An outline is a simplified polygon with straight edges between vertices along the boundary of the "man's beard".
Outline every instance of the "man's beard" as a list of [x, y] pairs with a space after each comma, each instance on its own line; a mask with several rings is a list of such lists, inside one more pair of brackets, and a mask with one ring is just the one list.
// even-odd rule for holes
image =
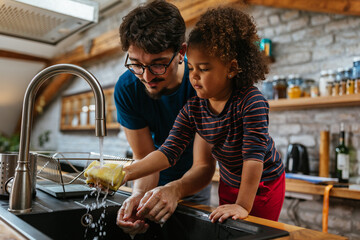
[[168, 95], [172, 93], [173, 92], [175, 91], [173, 90], [171, 90], [167, 88], [164, 88], [157, 93], [151, 93], [147, 90], [149, 89], [146, 89], [146, 93], [147, 93], [149, 97], [155, 100], [161, 99], [160, 98], [164, 95]]
[[[159, 92], [155, 93], [150, 93], [146, 87], [145, 86], [145, 90], [149, 97], [156, 100], [161, 98], [163, 95], [167, 95], [171, 94], [177, 90], [180, 85], [179, 83], [179, 86], [176, 87], [171, 89], [167, 88], [166, 87], [160, 90]], [[156, 78], [151, 81], [152, 82], [158, 82], [165, 81], [165, 79], [163, 78]], [[141, 79], [139, 80], [143, 82], [144, 84], [145, 80]]]

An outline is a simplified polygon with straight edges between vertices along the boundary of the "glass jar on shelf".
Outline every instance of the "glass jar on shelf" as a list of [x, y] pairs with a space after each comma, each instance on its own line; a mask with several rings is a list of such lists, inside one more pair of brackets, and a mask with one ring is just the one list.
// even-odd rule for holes
[[273, 77], [273, 99], [275, 100], [283, 98], [286, 98], [287, 92], [287, 82], [285, 76], [277, 76], [277, 75]]
[[325, 94], [321, 95], [324, 96], [332, 96], [333, 94], [333, 88], [335, 80], [336, 74], [337, 73], [333, 70], [328, 70], [327, 73], [328, 73], [327, 77], [325, 81], [326, 83], [326, 87], [325, 87], [326, 89]]
[[340, 82], [336, 81], [334, 81], [333, 86], [332, 92], [332, 96], [339, 96], [340, 94]]
[[330, 81], [328, 81], [326, 87], [326, 91], [327, 91], [325, 96], [331, 96], [334, 94], [332, 94], [334, 82]]
[[290, 74], [289, 76], [288, 74], [287, 81], [287, 82], [288, 87], [290, 85], [294, 85], [295, 83], [295, 79], [296, 81], [295, 76], [294, 74]]
[[297, 98], [301, 97], [302, 93], [300, 85], [301, 86], [303, 82], [303, 80], [299, 74], [292, 74], [288, 76], [288, 80], [287, 82], [288, 86], [287, 91], [287, 97], [292, 99], [293, 98]]
[[298, 86], [301, 86], [303, 82], [303, 78], [298, 74], [290, 74], [288, 77], [288, 82], [287, 80], [288, 85], [294, 84]]
[[289, 99], [291, 99], [300, 98], [301, 96], [301, 91], [300, 86], [292, 83], [288, 86], [287, 91], [287, 95]]
[[355, 82], [355, 87], [354, 92], [356, 93], [360, 93], [360, 57], [355, 57], [353, 60], [353, 71], [352, 69], [353, 78]]
[[347, 80], [347, 92], [345, 92], [349, 95], [350, 94], [354, 94], [355, 92], [355, 79], [351, 78]]
[[327, 92], [327, 89], [326, 88], [329, 77], [329, 75], [328, 70], [322, 70], [320, 73], [319, 86], [319, 90], [320, 96], [326, 96]]
[[274, 95], [273, 82], [274, 81], [270, 79], [266, 79], [262, 84], [261, 91], [264, 96], [267, 100], [272, 100]]
[[310, 92], [310, 96], [313, 97], [318, 97], [320, 95], [319, 90], [319, 88], [317, 84], [313, 84], [315, 85], [311, 86]]
[[311, 95], [311, 90], [312, 86], [316, 85], [315, 84], [315, 80], [311, 79], [304, 79], [300, 87], [301, 89], [301, 96], [304, 97], [310, 97]]

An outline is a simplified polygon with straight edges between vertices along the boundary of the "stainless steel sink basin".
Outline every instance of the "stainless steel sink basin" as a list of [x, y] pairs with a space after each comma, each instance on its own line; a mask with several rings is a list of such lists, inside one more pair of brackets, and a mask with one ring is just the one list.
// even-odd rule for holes
[[[43, 205], [47, 202], [48, 207], [57, 206], [53, 211], [35, 211], [31, 213], [18, 215], [10, 214], [17, 218], [21, 226], [29, 224], [35, 229], [43, 234], [50, 239], [119, 239], [124, 240], [131, 239], [129, 235], [124, 233], [116, 224], [116, 218], [119, 205], [128, 195], [118, 193], [108, 202], [119, 203], [95, 210], [89, 212], [78, 204], [75, 209], [71, 204], [77, 200], [69, 200], [63, 201], [52, 198], [44, 199], [43, 192], [37, 195], [38, 201]], [[134, 239], [141, 240], [150, 240], [154, 239], [163, 240], [197, 240], [201, 239], [212, 240], [222, 239], [220, 240], [233, 239], [241, 240], [250, 239], [271, 239], [288, 235], [288, 232], [281, 230], [244, 221], [236, 221], [229, 219], [223, 224], [218, 223], [214, 224], [208, 220], [208, 212], [181, 205], [180, 204], [172, 217], [161, 227], [160, 225], [150, 222], [150, 227], [145, 234], [136, 235]]]

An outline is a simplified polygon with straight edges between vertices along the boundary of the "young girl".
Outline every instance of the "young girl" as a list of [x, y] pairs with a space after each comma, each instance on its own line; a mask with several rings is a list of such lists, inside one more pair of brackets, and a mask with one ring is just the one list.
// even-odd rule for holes
[[223, 222], [226, 218], [241, 219], [251, 215], [277, 221], [284, 200], [285, 190], [285, 180], [284, 167], [279, 154], [276, 150], [274, 142], [268, 132], [268, 120], [269, 106], [266, 100], [254, 84], [265, 79], [265, 75], [268, 71], [267, 63], [256, 44], [258, 38], [255, 25], [250, 17], [246, 14], [233, 8], [220, 8], [206, 11], [189, 35], [187, 56], [188, 61], [190, 81], [197, 93], [197, 97], [191, 98], [179, 113], [169, 136], [162, 146], [139, 162], [124, 169], [126, 172], [125, 181], [134, 179], [160, 169], [166, 168], [175, 164], [184, 149], [197, 132], [212, 148], [213, 158], [217, 160], [220, 168], [219, 205], [209, 216], [212, 222], [218, 221]]

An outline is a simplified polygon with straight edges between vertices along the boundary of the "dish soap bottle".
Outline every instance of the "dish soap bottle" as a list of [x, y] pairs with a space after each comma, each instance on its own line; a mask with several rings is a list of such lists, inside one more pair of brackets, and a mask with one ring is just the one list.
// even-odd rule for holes
[[335, 148], [336, 154], [336, 170], [338, 181], [341, 183], [348, 183], [349, 181], [349, 159], [350, 161], [349, 149], [345, 144], [345, 130], [344, 123], [341, 123], [340, 128], [339, 145]]

